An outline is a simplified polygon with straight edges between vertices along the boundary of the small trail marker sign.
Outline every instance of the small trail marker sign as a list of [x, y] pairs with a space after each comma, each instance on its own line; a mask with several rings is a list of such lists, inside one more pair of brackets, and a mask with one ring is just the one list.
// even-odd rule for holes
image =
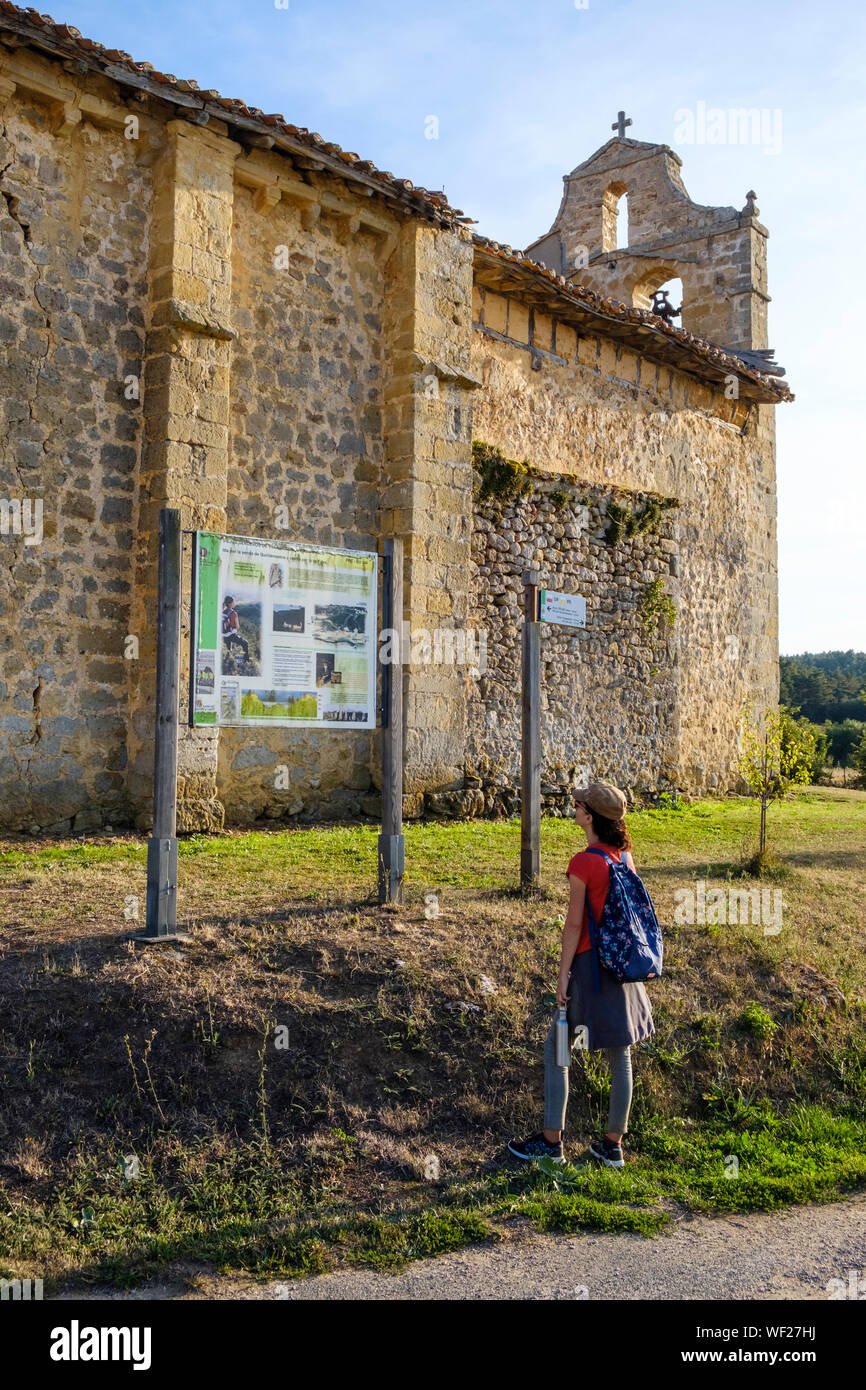
[[582, 628], [586, 626], [586, 599], [582, 596], [542, 589], [539, 616], [541, 621]]

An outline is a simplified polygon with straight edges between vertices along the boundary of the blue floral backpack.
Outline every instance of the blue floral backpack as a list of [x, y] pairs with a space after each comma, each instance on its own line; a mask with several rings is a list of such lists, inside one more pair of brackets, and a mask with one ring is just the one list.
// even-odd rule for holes
[[600, 992], [599, 964], [607, 968], [620, 983], [635, 983], [657, 978], [662, 974], [663, 948], [661, 930], [652, 902], [644, 884], [636, 872], [627, 865], [624, 858], [618, 863], [597, 846], [590, 846], [586, 852], [599, 855], [608, 863], [610, 874], [608, 891], [600, 922], [596, 923], [587, 892], [586, 897], [590, 938], [593, 949], [594, 993]]

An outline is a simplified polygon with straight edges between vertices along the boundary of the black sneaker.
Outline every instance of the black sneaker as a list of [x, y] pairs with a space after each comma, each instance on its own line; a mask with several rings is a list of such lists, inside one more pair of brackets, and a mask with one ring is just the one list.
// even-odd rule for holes
[[561, 1164], [565, 1162], [562, 1142], [551, 1143], [545, 1139], [543, 1132], [539, 1132], [522, 1141], [511, 1141], [508, 1145], [509, 1152], [514, 1156], [524, 1161], [536, 1161], [546, 1157], [556, 1163]]
[[624, 1168], [624, 1158], [621, 1144], [613, 1142], [604, 1135], [602, 1137], [595, 1139], [590, 1143], [589, 1152], [593, 1158], [607, 1166], [619, 1169]]

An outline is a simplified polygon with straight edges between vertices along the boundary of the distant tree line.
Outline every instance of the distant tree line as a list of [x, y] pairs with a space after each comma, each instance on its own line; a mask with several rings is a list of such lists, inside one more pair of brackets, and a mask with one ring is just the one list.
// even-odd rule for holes
[[779, 702], [791, 708], [798, 707], [803, 716], [813, 722], [855, 720], [866, 721], [866, 654], [851, 650], [780, 657], [781, 694]]
[[842, 652], [808, 653], [780, 658], [780, 704], [789, 716], [799, 724], [810, 724], [815, 737], [813, 781], [829, 776], [833, 767], [841, 768], [846, 783], [849, 771], [857, 774], [866, 785], [866, 653], [850, 651]]

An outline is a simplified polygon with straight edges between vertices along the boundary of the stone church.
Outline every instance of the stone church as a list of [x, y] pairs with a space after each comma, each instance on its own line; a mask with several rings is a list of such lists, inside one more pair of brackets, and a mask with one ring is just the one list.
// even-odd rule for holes
[[[622, 115], [611, 138], [567, 176], [552, 228], [524, 252], [479, 236], [443, 195], [398, 178], [312, 132], [84, 38], [76, 29], [0, 0], [0, 363], [4, 417], [0, 455], [0, 816], [4, 829], [61, 833], [149, 822], [154, 718], [156, 528], [160, 507], [179, 507], [184, 527], [375, 551], [389, 535], [404, 538], [404, 621], [413, 646], [405, 665], [405, 814], [511, 814], [518, 806], [521, 573], [537, 567], [546, 587], [585, 595], [586, 628], [544, 627], [544, 795], [549, 810], [564, 809], [573, 777], [609, 777], [633, 793], [723, 791], [735, 783], [737, 717], [746, 702], [765, 708], [777, 702], [777, 597], [774, 405], [792, 399], [766, 345], [766, 234], [751, 192], [741, 210], [693, 203], [672, 149], [628, 137]], [[182, 728], [179, 753], [179, 828], [376, 813], [379, 748], [375, 731]], [[415, 660], [415, 632], [464, 632], [486, 633], [486, 659], [472, 666], [440, 640]], [[628, 200], [628, 238], [618, 246], [617, 215]], [[663, 287], [682, 280], [681, 314]], [[288, 786], [276, 787], [275, 766], [289, 768]]]

